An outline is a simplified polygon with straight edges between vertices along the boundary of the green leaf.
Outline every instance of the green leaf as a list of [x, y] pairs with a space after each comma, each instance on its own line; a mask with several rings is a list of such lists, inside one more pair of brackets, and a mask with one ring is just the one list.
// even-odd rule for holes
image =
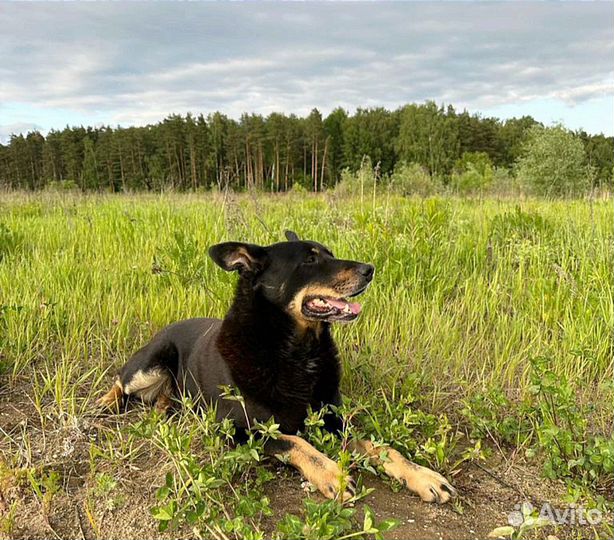
[[151, 510], [152, 516], [156, 519], [162, 521], [169, 521], [173, 519], [173, 515], [167, 505], [159, 507], [153, 507]]
[[501, 526], [503, 527], [498, 527], [490, 531], [487, 536], [489, 538], [498, 538], [507, 536], [511, 537], [515, 531], [514, 527], [510, 526]]
[[399, 523], [398, 520], [394, 519], [386, 519], [379, 523], [378, 526], [379, 531], [384, 532], [389, 531], [397, 527]]
[[371, 532], [373, 524], [373, 522], [374, 514], [372, 510], [369, 506], [365, 505], [364, 508], [365, 516], [364, 514], [363, 529], [366, 532]]
[[170, 490], [167, 486], [163, 486], [157, 490], [156, 497], [159, 500], [163, 500], [167, 498], [170, 492]]

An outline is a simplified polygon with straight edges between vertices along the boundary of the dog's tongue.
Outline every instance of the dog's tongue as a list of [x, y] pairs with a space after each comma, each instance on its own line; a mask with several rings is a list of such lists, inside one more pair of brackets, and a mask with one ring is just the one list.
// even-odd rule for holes
[[346, 306], [349, 306], [350, 310], [352, 314], [359, 314], [361, 310], [361, 305], [358, 303], [353, 303], [338, 299], [327, 298], [326, 301], [331, 305], [342, 311], [344, 310]]

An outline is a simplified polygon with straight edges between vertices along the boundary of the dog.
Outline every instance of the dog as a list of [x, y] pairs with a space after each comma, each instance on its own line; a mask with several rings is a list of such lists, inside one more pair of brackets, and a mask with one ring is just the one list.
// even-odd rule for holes
[[[235, 242], [220, 243], [209, 248], [209, 256], [224, 270], [239, 273], [234, 300], [224, 319], [195, 318], [168, 325], [128, 360], [110, 391], [99, 400], [101, 406], [118, 409], [126, 397], [135, 396], [162, 412], [168, 411], [173, 395], [188, 394], [200, 405], [215, 404], [218, 419], [231, 418], [239, 434], [249, 427], [250, 420], [266, 421], [273, 417], [282, 434], [265, 442], [265, 452], [293, 466], [327, 498], [351, 499], [355, 488], [351, 478], [344, 478], [340, 466], [296, 434], [303, 428], [308, 411], [341, 404], [340, 383], [341, 374], [338, 352], [330, 332], [331, 322], [350, 322], [359, 316], [362, 307], [349, 299], [364, 292], [374, 277], [374, 265], [354, 261], [337, 259], [327, 247], [314, 241], [301, 241], [293, 231], [286, 231], [286, 241], [266, 246]], [[351, 449], [366, 457], [427, 502], [445, 503], [457, 493], [450, 483], [439, 473], [411, 462], [394, 449], [386, 448], [386, 456], [369, 440], [351, 442]], [[328, 409], [324, 417], [325, 429], [334, 433], [342, 431], [342, 420]], [[238, 388], [245, 403], [221, 398], [223, 385]]]

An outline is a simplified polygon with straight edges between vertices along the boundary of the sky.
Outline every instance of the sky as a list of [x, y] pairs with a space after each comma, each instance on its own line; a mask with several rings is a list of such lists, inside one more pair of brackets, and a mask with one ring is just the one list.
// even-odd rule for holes
[[304, 115], [316, 106], [324, 115], [339, 105], [352, 112], [358, 107], [384, 107], [393, 109], [406, 103], [429, 100], [503, 119], [528, 114], [545, 123], [561, 122], [571, 129], [584, 129], [591, 133], [614, 134], [614, 2], [467, 3], [463, 2], [189, 3], [162, 2], [96, 3], [0, 3], [0, 141], [6, 141], [11, 133], [62, 128], [67, 125], [141, 125], [158, 122], [169, 114], [223, 112], [237, 119], [243, 111], [266, 114], [275, 111]]

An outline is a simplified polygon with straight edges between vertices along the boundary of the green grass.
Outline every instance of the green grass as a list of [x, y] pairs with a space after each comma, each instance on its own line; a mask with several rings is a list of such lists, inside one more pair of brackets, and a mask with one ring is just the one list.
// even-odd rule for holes
[[[156, 330], [173, 321], [194, 316], [223, 316], [232, 297], [234, 276], [223, 272], [207, 256], [208, 246], [227, 239], [267, 244], [282, 240], [284, 228], [328, 245], [337, 256], [375, 263], [377, 270], [373, 285], [362, 298], [364, 309], [357, 322], [334, 329], [344, 365], [344, 392], [359, 401], [376, 391], [420, 394], [419, 407], [426, 412], [458, 419], [464, 404], [494, 388], [501, 390], [512, 408], [531, 392], [531, 360], [537, 358], [578, 393], [578, 401], [596, 401], [592, 431], [605, 433], [610, 420], [613, 310], [613, 212], [611, 201], [469, 200], [450, 198], [412, 199], [381, 195], [346, 198], [300, 194], [275, 197], [242, 195], [88, 196], [48, 194], [3, 194], [0, 200], [0, 365], [5, 383], [14, 388], [26, 381], [42, 427], [90, 414], [94, 399], [105, 389], [113, 372]], [[134, 434], [106, 432], [113, 444], [99, 440], [98, 454], [109, 460], [130, 460], [142, 444]]]
[[522, 388], [530, 357], [548, 356], [555, 370], [585, 385], [595, 385], [610, 378], [612, 363], [612, 209], [610, 203], [524, 201], [520, 203], [442, 199], [416, 200], [382, 198], [366, 202], [309, 197], [260, 199], [242, 197], [232, 202], [210, 197], [43, 197], [5, 196], [0, 209], [0, 283], [5, 366], [13, 376], [36, 365], [43, 380], [46, 366], [54, 373], [59, 398], [68, 397], [62, 388], [89, 371], [86, 387], [111, 366], [120, 366], [132, 349], [168, 322], [192, 316], [223, 316], [232, 294], [234, 277], [221, 271], [207, 258], [207, 247], [221, 240], [238, 239], [258, 243], [280, 242], [285, 227], [330, 246], [337, 256], [373, 262], [378, 267], [374, 285], [363, 298], [364, 313], [355, 324], [335, 329], [347, 370], [346, 387], [387, 386], [415, 375], [436, 389], [470, 389], [491, 383]]

